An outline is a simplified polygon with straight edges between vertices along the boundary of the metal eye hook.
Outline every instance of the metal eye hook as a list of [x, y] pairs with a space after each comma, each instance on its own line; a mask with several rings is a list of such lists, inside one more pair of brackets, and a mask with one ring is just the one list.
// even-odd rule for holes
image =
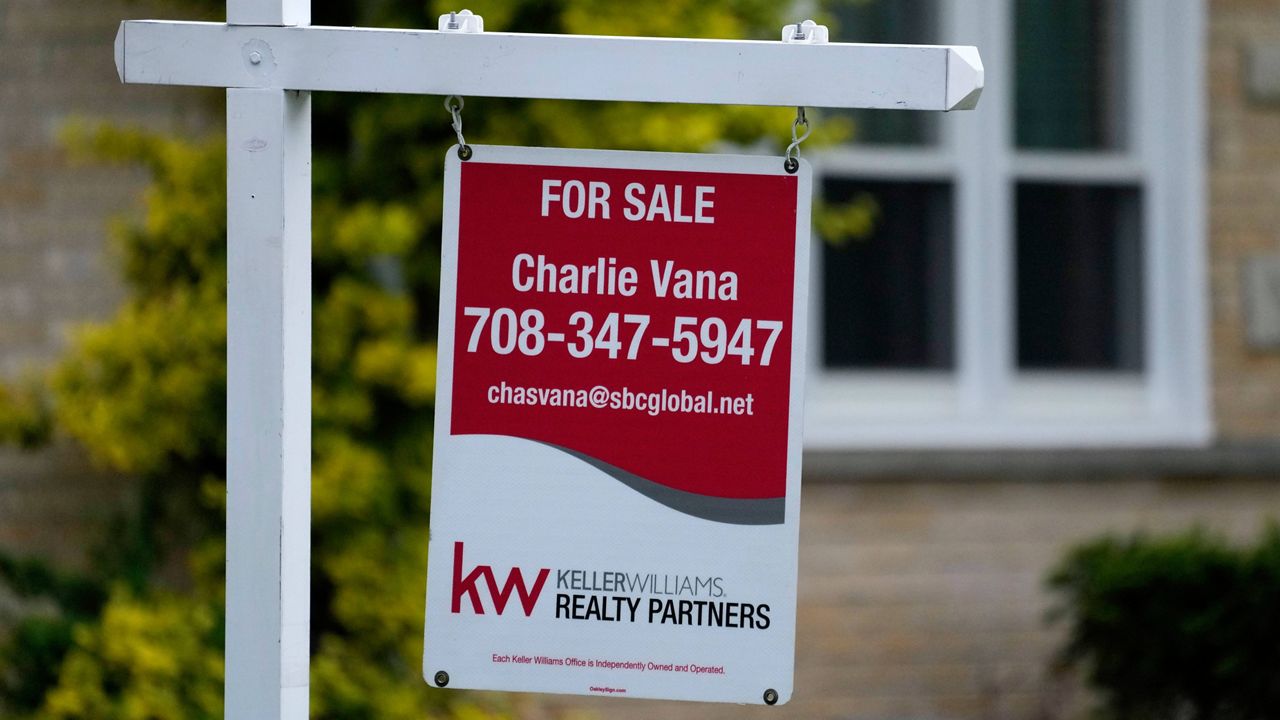
[[454, 95], [450, 95], [444, 99], [444, 107], [450, 114], [452, 119], [451, 125], [456, 135], [459, 147], [457, 152], [460, 159], [465, 161], [472, 157], [473, 151], [466, 143], [463, 134], [461, 112], [465, 105], [464, 98]]
[[[792, 139], [785, 152], [784, 169], [790, 174], [794, 174], [799, 169], [798, 154], [799, 145], [811, 134], [811, 127], [807, 118], [804, 106], [798, 106], [796, 118], [793, 122], [791, 133]], [[798, 132], [801, 127], [805, 128], [802, 135]]]

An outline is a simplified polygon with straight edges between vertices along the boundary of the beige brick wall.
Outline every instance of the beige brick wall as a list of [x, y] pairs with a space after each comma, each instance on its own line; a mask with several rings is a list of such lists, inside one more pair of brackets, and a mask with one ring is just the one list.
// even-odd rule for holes
[[1245, 50], [1250, 42], [1266, 41], [1280, 44], [1280, 0], [1214, 0], [1210, 1], [1209, 99], [1209, 178], [1211, 293], [1213, 344], [1214, 407], [1219, 435], [1226, 440], [1280, 439], [1280, 351], [1252, 351], [1245, 346], [1240, 267], [1250, 255], [1280, 252], [1280, 106], [1255, 104], [1248, 99], [1243, 81]]
[[[64, 0], [0, 0], [0, 377], [8, 377], [56, 357], [65, 346], [70, 329], [78, 323], [109, 317], [123, 296], [107, 236], [107, 218], [136, 208], [146, 177], [140, 170], [72, 164], [57, 144], [60, 129], [70, 118], [102, 119], [157, 128], [183, 127], [194, 132], [213, 127], [218, 110], [207, 102], [208, 94], [120, 85], [113, 65], [113, 38], [119, 20], [160, 12], [144, 2]], [[73, 446], [65, 444], [33, 455], [0, 448], [0, 547], [33, 550], [70, 560], [79, 559], [90, 523], [120, 502], [126, 484], [93, 472]]]

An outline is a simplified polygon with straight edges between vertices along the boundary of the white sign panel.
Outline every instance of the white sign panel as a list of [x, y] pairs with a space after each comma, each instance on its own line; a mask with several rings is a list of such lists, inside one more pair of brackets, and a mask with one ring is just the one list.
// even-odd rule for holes
[[472, 159], [447, 158], [437, 408], [423, 676], [436, 686], [769, 704], [786, 702], [792, 693], [811, 174], [806, 163], [789, 175], [780, 158], [563, 150], [475, 146]]

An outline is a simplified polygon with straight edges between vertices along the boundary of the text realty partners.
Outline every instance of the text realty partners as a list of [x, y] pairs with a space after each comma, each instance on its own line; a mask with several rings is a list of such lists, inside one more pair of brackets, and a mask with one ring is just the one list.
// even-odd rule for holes
[[[722, 577], [593, 570], [557, 569], [555, 583], [554, 617], [558, 620], [597, 622], [620, 622], [766, 630], [770, 625], [769, 604], [725, 601], [724, 581]], [[495, 614], [503, 615], [513, 594], [517, 595], [525, 616], [532, 616], [552, 569], [540, 567], [530, 587], [520, 567], [512, 568], [501, 588], [491, 565], [478, 565], [464, 576], [464, 542], [454, 542], [451, 612], [461, 613], [464, 596], [475, 614], [486, 614], [480, 591], [481, 580], [490, 596]], [[492, 662], [649, 671], [688, 672], [699, 674], [724, 674], [724, 666], [611, 660], [588, 658], [492, 653]]]
[[[769, 604], [725, 601], [724, 581], [722, 577], [592, 570], [558, 569], [556, 573], [555, 617], [559, 619], [612, 622], [646, 622], [653, 624], [755, 629], [764, 630], [770, 626]], [[518, 595], [524, 614], [531, 617], [552, 570], [540, 567], [531, 587], [526, 584], [524, 574], [519, 567], [511, 569], [501, 588], [491, 565], [478, 565], [464, 576], [464, 542], [454, 542], [454, 555], [451, 612], [461, 613], [463, 597], [468, 598], [472, 612], [482, 615], [486, 613], [480, 595], [480, 580], [484, 581], [496, 614], [503, 615], [513, 593]], [[647, 611], [639, 612], [643, 603]]]

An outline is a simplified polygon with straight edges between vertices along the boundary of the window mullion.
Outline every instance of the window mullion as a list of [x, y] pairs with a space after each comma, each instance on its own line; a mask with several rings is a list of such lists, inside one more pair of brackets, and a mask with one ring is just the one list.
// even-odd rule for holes
[[1012, 29], [1010, 0], [983, 0], [980, 5], [953, 1], [948, 7], [959, 37], [972, 38], [984, 48], [985, 65], [992, 76], [978, 109], [965, 118], [952, 118], [962, 139], [958, 143], [960, 172], [959, 183], [960, 230], [958, 331], [962, 412], [989, 420], [999, 415], [1012, 381], [1012, 224], [1011, 187], [1012, 99]]
[[1130, 23], [1131, 63], [1132, 78], [1151, 78], [1151, 82], [1138, 82], [1133, 85], [1132, 139], [1130, 152], [1139, 159], [1146, 173], [1146, 182], [1141, 186], [1145, 197], [1142, 225], [1144, 247], [1143, 272], [1146, 280], [1144, 303], [1147, 314], [1143, 341], [1148, 349], [1144, 378], [1148, 391], [1147, 396], [1149, 411], [1155, 418], [1169, 412], [1170, 362], [1176, 352], [1170, 332], [1169, 275], [1172, 232], [1165, 175], [1160, 169], [1161, 153], [1171, 151], [1164, 136], [1165, 128], [1155, 109], [1167, 105], [1165, 96], [1168, 73], [1161, 71], [1167, 62], [1164, 40], [1164, 17], [1168, 4], [1162, 0], [1134, 0], [1134, 22]]
[[1137, 96], [1138, 153], [1147, 175], [1145, 190], [1149, 198], [1145, 229], [1149, 247], [1147, 263], [1149, 320], [1145, 341], [1151, 349], [1147, 375], [1149, 412], [1153, 418], [1204, 418], [1203, 425], [1208, 427], [1204, 298], [1199, 292], [1206, 275], [1200, 243], [1204, 233], [1202, 198], [1203, 159], [1201, 105], [1204, 89], [1201, 66], [1185, 60], [1188, 56], [1203, 62], [1203, 8], [1198, 0], [1138, 0], [1140, 19], [1135, 28], [1135, 75], [1159, 80], [1144, 84]]

